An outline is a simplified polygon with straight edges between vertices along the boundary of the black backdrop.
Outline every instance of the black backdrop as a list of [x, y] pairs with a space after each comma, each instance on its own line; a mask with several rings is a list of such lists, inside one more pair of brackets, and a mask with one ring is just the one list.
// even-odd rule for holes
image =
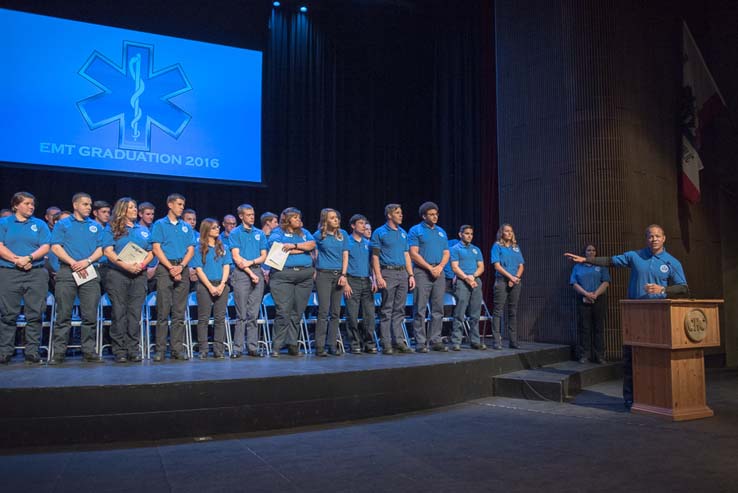
[[477, 243], [488, 249], [497, 221], [493, 36], [492, 6], [490, 0], [423, 2], [313, 2], [308, 14], [299, 14], [289, 2], [274, 10], [270, 1], [223, 0], [205, 8], [195, 0], [153, 2], [140, 0], [100, 5], [92, 0], [26, 1], [4, 1], [12, 8], [231, 45], [264, 49], [263, 154], [264, 187], [252, 187], [114, 176], [11, 167], [0, 167], [0, 196], [5, 203], [16, 190], [27, 189], [38, 196], [40, 210], [53, 203], [68, 209], [71, 195], [80, 190], [111, 202], [124, 194], [155, 203], [158, 217], [164, 212], [167, 193], [182, 192], [201, 218], [233, 212], [240, 203], [251, 202], [259, 213], [295, 205], [303, 211], [306, 226], [313, 228], [322, 207], [335, 207], [347, 218], [355, 212], [365, 213], [376, 226], [383, 222], [382, 209], [386, 202], [403, 203], [407, 228], [417, 221], [417, 206], [425, 200], [437, 201], [441, 208], [441, 223], [452, 236], [462, 222], [477, 226]]

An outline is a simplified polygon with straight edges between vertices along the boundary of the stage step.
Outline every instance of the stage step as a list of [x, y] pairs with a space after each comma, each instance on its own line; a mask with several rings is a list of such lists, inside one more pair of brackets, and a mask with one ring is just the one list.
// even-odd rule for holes
[[606, 381], [622, 377], [622, 368], [620, 363], [609, 363], [602, 365], [591, 363], [582, 364], [574, 361], [564, 361], [536, 368], [521, 370], [494, 376], [494, 392], [495, 396], [507, 397], [534, 400], [549, 400], [559, 402], [565, 402], [573, 398], [582, 388]]

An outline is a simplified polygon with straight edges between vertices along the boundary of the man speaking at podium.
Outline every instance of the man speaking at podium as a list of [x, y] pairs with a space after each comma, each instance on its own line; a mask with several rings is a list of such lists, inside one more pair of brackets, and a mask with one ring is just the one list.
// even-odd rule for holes
[[[595, 265], [603, 266], [626, 267], [631, 269], [627, 295], [629, 299], [657, 299], [687, 297], [689, 293], [686, 278], [681, 263], [664, 249], [666, 238], [663, 228], [655, 223], [646, 228], [646, 248], [636, 251], [628, 251], [622, 254], [611, 257], [598, 257], [588, 260], [584, 257], [569, 253], [563, 254], [576, 263], [588, 262]], [[633, 402], [632, 355], [632, 348], [628, 345], [623, 345], [623, 397], [626, 408], [630, 409]]]

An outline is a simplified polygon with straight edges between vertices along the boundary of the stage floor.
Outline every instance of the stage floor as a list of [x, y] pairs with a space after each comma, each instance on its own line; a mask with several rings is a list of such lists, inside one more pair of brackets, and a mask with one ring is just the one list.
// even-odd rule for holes
[[115, 364], [110, 356], [106, 356], [103, 363], [85, 363], [78, 357], [70, 357], [60, 366], [48, 366], [44, 364], [26, 365], [18, 354], [8, 367], [0, 367], [0, 389], [20, 389], [70, 387], [137, 385], [251, 379], [359, 372], [452, 364], [458, 364], [518, 355], [534, 354], [544, 350], [558, 350], [569, 346], [550, 344], [526, 342], [520, 350], [511, 349], [478, 351], [465, 347], [460, 351], [399, 354], [388, 355], [372, 354], [333, 356], [322, 358], [311, 355], [289, 356], [283, 353], [279, 358], [265, 357], [257, 358], [245, 356], [237, 359], [218, 360], [214, 359], [181, 361], [168, 359], [158, 363], [148, 360], [138, 363]]

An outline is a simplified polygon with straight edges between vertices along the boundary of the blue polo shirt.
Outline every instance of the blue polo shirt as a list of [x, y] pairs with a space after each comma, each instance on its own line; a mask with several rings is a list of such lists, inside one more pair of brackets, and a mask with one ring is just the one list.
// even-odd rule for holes
[[318, 254], [316, 268], [328, 270], [342, 270], [342, 256], [344, 251], [349, 251], [348, 238], [349, 234], [345, 230], [341, 229], [342, 240], [338, 240], [334, 234], [326, 234], [325, 238], [321, 238], [321, 233], [319, 230], [314, 233]]
[[371, 252], [370, 245], [370, 241], [362, 236], [359, 241], [356, 241], [352, 235], [348, 235], [349, 261], [348, 263], [347, 274], [354, 277], [369, 277], [370, 273], [370, 258]]
[[[273, 231], [269, 238], [268, 243], [270, 247], [274, 242], [297, 244], [314, 241], [314, 237], [305, 229], [303, 227], [299, 233], [288, 233], [280, 228]], [[309, 252], [305, 252], [298, 254], [292, 254], [288, 256], [284, 267], [308, 267], [312, 266], [312, 258]]]
[[578, 284], [588, 292], [593, 292], [604, 282], [611, 282], [609, 271], [606, 267], [597, 266], [587, 263], [583, 263], [579, 264], [575, 264], [570, 277], [570, 285]]
[[232, 251], [235, 247], [239, 249], [239, 255], [246, 260], [253, 260], [261, 256], [261, 252], [269, 249], [266, 236], [260, 229], [253, 227], [248, 229], [242, 224], [232, 230], [230, 237], [229, 247]]
[[688, 284], [681, 264], [677, 259], [664, 250], [659, 255], [653, 255], [648, 247], [638, 251], [629, 251], [611, 258], [612, 264], [618, 267], [629, 267], [631, 271], [627, 295], [629, 299], [656, 299], [665, 298], [666, 294], [648, 294], [645, 290], [645, 284], [657, 284], [664, 287], [680, 284]]
[[[13, 253], [18, 256], [27, 256], [31, 254], [44, 244], [49, 244], [51, 240], [51, 233], [46, 223], [38, 218], [32, 217], [24, 221], [19, 221], [14, 213], [10, 216], [0, 219], [0, 242]], [[14, 267], [14, 264], [4, 259], [0, 259], [0, 266], [5, 267]], [[43, 265], [45, 259], [41, 258], [33, 261], [33, 266], [38, 266]]]
[[[495, 242], [491, 250], [490, 264], [498, 263], [509, 273], [514, 276], [517, 272], [519, 265], [526, 263], [518, 245], [514, 245], [507, 247]], [[495, 270], [495, 278], [504, 278], [504, 276]]]
[[202, 254], [199, 244], [193, 256], [191, 263], [191, 268], [202, 268], [207, 278], [212, 281], [218, 280], [219, 281], [223, 279], [223, 267], [232, 263], [231, 253], [229, 249], [225, 248], [225, 255], [218, 257], [215, 256], [215, 247], [208, 247], [208, 249], [204, 263], [202, 259]]
[[[451, 257], [444, 267], [443, 273], [446, 279], [454, 279], [455, 275], [451, 267]], [[457, 239], [452, 239], [448, 241], [448, 248], [451, 253], [453, 247], [461, 241]]]
[[73, 259], [77, 261], [85, 259], [91, 256], [97, 248], [102, 246], [102, 229], [100, 225], [88, 217], [81, 221], [79, 221], [72, 215], [56, 223], [51, 236], [51, 245], [61, 245], [69, 256]]
[[103, 249], [112, 246], [116, 254], [119, 254], [128, 243], [132, 242], [148, 251], [152, 250], [151, 238], [148, 229], [137, 224], [132, 227], [126, 226], [127, 233], [116, 240], [115, 239], [111, 228], [106, 228], [102, 234], [102, 239]]
[[406, 232], [403, 228], [398, 226], [397, 229], [391, 229], [386, 222], [372, 233], [371, 246], [373, 250], [379, 250], [379, 262], [381, 266], [405, 266], [405, 254], [409, 249]]
[[483, 257], [479, 248], [472, 244], [466, 246], [461, 242], [459, 242], [451, 248], [449, 265], [452, 261], [458, 262], [458, 266], [465, 274], [470, 275], [474, 274], [477, 271], [477, 262], [483, 262]]
[[[103, 225], [99, 222], [98, 221], [93, 219], [93, 221], [99, 225], [101, 229], [102, 233], [101, 232], [101, 237], [103, 240], [103, 248], [105, 247], [104, 242], [105, 233], [106, 231], [110, 232], [111, 230], [110, 224], [104, 225]], [[103, 255], [98, 261], [98, 263], [102, 266], [103, 264], [107, 265], [109, 261], [107, 257]]]
[[159, 243], [165, 256], [169, 259], [181, 259], [186, 255], [188, 247], [195, 246], [196, 241], [192, 229], [189, 224], [180, 219], [173, 225], [167, 216], [154, 222], [151, 233], [151, 243]]
[[448, 238], [446, 233], [440, 226], [436, 225], [432, 228], [425, 222], [421, 222], [410, 229], [408, 235], [408, 247], [414, 246], [419, 248], [419, 253], [422, 258], [430, 264], [439, 264], [443, 257], [444, 252], [448, 250]]

